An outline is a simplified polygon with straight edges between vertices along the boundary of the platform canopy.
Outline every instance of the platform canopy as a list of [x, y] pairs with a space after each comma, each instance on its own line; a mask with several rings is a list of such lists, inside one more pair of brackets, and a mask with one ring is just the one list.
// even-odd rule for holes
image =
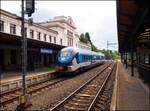
[[[20, 36], [10, 34], [6, 33], [0, 32], [1, 37], [0, 38], [0, 49], [3, 48], [16, 48], [20, 49], [19, 48], [21, 49], [21, 44], [22, 46], [21, 40], [22, 42], [22, 37]], [[27, 47], [30, 48], [49, 48], [53, 50], [58, 51], [65, 47], [65, 46], [60, 45], [52, 43], [41, 41], [35, 39], [27, 38]]]
[[149, 0], [118, 0], [116, 1], [117, 5], [117, 24], [118, 34], [119, 52], [121, 52], [130, 51], [130, 47], [132, 43], [133, 45], [134, 51], [138, 45], [138, 36], [147, 29], [150, 28], [150, 13]]

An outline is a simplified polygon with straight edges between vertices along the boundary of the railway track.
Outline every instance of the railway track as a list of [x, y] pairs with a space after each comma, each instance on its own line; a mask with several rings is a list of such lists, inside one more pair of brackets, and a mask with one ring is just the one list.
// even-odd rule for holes
[[[36, 94], [36, 92], [41, 92], [41, 91], [49, 89], [53, 87], [54, 86], [56, 85], [54, 84], [60, 83], [69, 78], [58, 78], [60, 79], [50, 80], [52, 81], [47, 80], [32, 84], [27, 87], [27, 94], [29, 95]], [[8, 103], [14, 103], [12, 102], [17, 101], [19, 100], [19, 96], [22, 95], [22, 89], [20, 88], [19, 88], [6, 92], [1, 93], [0, 106], [1, 107], [8, 107], [6, 106], [10, 104]], [[107, 65], [108, 67], [108, 64], [104, 64], [106, 65], [102, 66], [102, 69], [106, 67]]]
[[[66, 78], [64, 79], [60, 78], [60, 79], [53, 80], [49, 81], [49, 80], [42, 81], [28, 85], [27, 88], [27, 94], [31, 95], [37, 92], [41, 92], [39, 91], [46, 89], [51, 89], [49, 88], [60, 82], [64, 82], [62, 81], [66, 80]], [[1, 96], [0, 103], [0, 107], [6, 106], [7, 104], [12, 103], [12, 102], [17, 100], [18, 99], [19, 101], [19, 96], [22, 95], [22, 89], [23, 88], [20, 87], [16, 88], [12, 90], [4, 92], [1, 92], [0, 95]]]
[[[33, 84], [29, 86], [28, 86], [27, 90], [27, 94], [32, 95], [33, 93], [40, 92], [40, 91], [45, 89], [49, 89], [56, 84], [61, 82], [67, 79], [68, 78], [61, 78], [57, 79], [49, 81], [49, 80], [42, 82], [36, 83], [38, 84]], [[21, 94], [22, 96], [22, 92], [21, 88], [17, 88], [17, 89], [4, 93], [1, 94], [0, 105], [1, 107], [13, 102], [14, 101], [18, 99]]]
[[[73, 92], [67, 97], [63, 100], [57, 104], [50, 108], [43, 109], [45, 110], [49, 110], [53, 111], [58, 110], [62, 111], [79, 110], [88, 110], [88, 111], [93, 109], [94, 106], [95, 108], [95, 104], [99, 104], [97, 102], [97, 98], [99, 97], [100, 93], [104, 92], [106, 92], [102, 94], [101, 100], [102, 99], [103, 101], [107, 100], [107, 98], [106, 94], [108, 94], [109, 91], [105, 90], [105, 91], [104, 90], [109, 78], [111, 75], [113, 71], [115, 64], [116, 63], [112, 63], [112, 64], [105, 67], [96, 75], [92, 78], [90, 79], [85, 83]], [[103, 107], [100, 109], [104, 109]]]

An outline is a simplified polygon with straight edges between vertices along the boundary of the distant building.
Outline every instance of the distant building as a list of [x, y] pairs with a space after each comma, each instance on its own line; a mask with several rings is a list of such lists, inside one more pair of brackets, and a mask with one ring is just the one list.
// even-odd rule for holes
[[83, 43], [79, 41], [79, 36], [77, 32], [76, 31], [76, 27], [71, 17], [69, 15], [68, 17], [62, 16], [57, 16], [52, 19], [52, 20], [44, 22], [38, 23], [41, 25], [50, 29], [52, 29], [58, 32], [58, 37], [60, 40], [61, 41], [62, 39], [62, 44], [65, 46], [71, 46], [80, 48], [84, 49], [91, 50], [91, 46], [88, 44]]

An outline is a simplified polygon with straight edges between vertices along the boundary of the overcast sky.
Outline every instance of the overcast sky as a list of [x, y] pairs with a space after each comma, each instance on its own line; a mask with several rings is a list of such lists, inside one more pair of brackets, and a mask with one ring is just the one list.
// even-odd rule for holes
[[[53, 18], [54, 16], [58, 16], [62, 15], [67, 16], [71, 16], [77, 28], [77, 32], [79, 32], [79, 34], [83, 32], [89, 32], [91, 37], [92, 42], [100, 49], [106, 48], [107, 40], [112, 43], [118, 43], [117, 34], [117, 30], [116, 11], [116, 1], [36, 1], [35, 8], [36, 8], [35, 12], [32, 17], [33, 17], [34, 21], [38, 22], [45, 21], [46, 21]], [[18, 15], [21, 15], [21, 1], [7, 1], [3, 0], [1, 3], [1, 8], [12, 13], [14, 13]], [[109, 46], [109, 49], [118, 49], [118, 45], [114, 45], [116, 46]]]

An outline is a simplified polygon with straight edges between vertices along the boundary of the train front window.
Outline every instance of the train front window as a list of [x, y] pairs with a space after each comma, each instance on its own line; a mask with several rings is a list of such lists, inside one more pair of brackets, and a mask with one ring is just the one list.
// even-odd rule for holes
[[60, 54], [60, 56], [70, 56], [71, 54], [71, 52], [67, 51], [62, 51]]

